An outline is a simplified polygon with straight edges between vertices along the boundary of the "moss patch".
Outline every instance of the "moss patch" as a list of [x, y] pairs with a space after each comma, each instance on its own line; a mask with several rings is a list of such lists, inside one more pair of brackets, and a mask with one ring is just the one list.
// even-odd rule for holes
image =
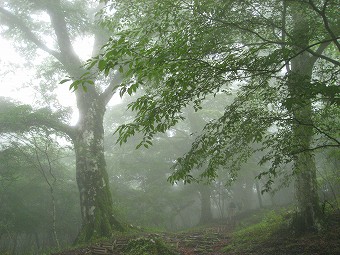
[[271, 235], [277, 231], [283, 225], [284, 219], [282, 215], [273, 211], [269, 211], [266, 215], [262, 221], [256, 224], [245, 227], [235, 232], [232, 236], [232, 243], [224, 248], [224, 252], [234, 252], [240, 250], [244, 252], [256, 249], [255, 248], [264, 241], [269, 239]]
[[305, 233], [302, 235], [296, 235], [289, 226], [291, 222], [291, 215], [283, 212], [279, 213], [273, 211], [267, 214], [264, 220], [256, 224], [245, 227], [233, 233], [230, 244], [223, 248], [223, 252], [229, 255], [253, 254], [270, 255], [275, 254], [296, 255], [294, 254], [308, 255], [312, 254], [319, 255], [331, 255], [340, 254], [340, 216], [339, 212], [334, 212], [329, 215], [322, 230], [318, 232], [313, 232]]
[[175, 252], [172, 248], [165, 244], [160, 240], [159, 239], [147, 238], [140, 238], [133, 240], [129, 241], [129, 242], [125, 250], [124, 254], [129, 255], [176, 255], [179, 254]]

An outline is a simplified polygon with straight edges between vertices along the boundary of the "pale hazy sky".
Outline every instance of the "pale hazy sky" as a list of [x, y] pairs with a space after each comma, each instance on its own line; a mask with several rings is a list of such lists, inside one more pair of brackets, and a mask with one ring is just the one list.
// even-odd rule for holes
[[[0, 72], [0, 96], [9, 97], [27, 104], [32, 104], [36, 101], [35, 92], [30, 84], [34, 84], [35, 80], [34, 81], [35, 73], [33, 69], [29, 70], [24, 64], [28, 61], [19, 54], [11, 44], [11, 41], [1, 37], [0, 34], [0, 63], [1, 67]], [[69, 90], [69, 83], [60, 84], [56, 80], [56, 88], [55, 92], [57, 95], [58, 100], [60, 104], [66, 107], [71, 107], [74, 109], [71, 124], [76, 124], [78, 117], [78, 112], [76, 108], [75, 96], [73, 92]], [[93, 38], [89, 37], [90, 38], [80, 38], [74, 42], [74, 48], [76, 52], [80, 57], [84, 61], [90, 58], [92, 52]], [[43, 59], [43, 55], [47, 54], [39, 50], [38, 49], [36, 58], [34, 60], [30, 59], [31, 62], [38, 62]], [[119, 103], [121, 100], [117, 92], [109, 104], [112, 105]], [[50, 47], [53, 48], [53, 42], [51, 38], [43, 38], [45, 43]], [[66, 78], [64, 76], [60, 79]], [[41, 56], [38, 54], [42, 53]]]
[[[34, 104], [35, 99], [35, 92], [29, 85], [30, 83], [34, 83], [34, 77], [35, 73], [27, 68], [25, 66], [26, 59], [16, 52], [10, 41], [5, 39], [0, 36], [0, 62], [1, 66], [0, 73], [0, 96], [9, 97], [26, 104]], [[73, 92], [68, 90], [69, 84], [59, 84], [59, 81], [56, 81], [56, 94], [61, 105], [65, 106], [69, 106], [74, 109], [74, 113], [72, 117], [71, 123], [75, 124], [78, 117], [78, 113], [75, 106], [75, 101]], [[92, 40], [81, 40], [75, 41], [75, 51], [80, 55], [83, 60], [90, 58], [91, 50], [90, 52]], [[39, 55], [38, 57], [37, 56], [39, 62]]]

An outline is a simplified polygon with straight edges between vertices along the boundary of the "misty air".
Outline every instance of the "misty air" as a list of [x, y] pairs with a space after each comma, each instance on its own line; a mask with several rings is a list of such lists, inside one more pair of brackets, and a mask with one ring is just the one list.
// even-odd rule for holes
[[1, 0], [0, 8], [0, 255], [15, 255], [256, 255], [333, 255], [340, 254], [340, 46], [339, 0], [260, 0], [256, 1], [216, 0]]

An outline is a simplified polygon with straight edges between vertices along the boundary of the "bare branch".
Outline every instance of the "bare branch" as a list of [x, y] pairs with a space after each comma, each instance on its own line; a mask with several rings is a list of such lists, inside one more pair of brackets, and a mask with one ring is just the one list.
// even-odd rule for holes
[[123, 74], [120, 71], [116, 70], [112, 78], [108, 87], [102, 92], [100, 96], [102, 101], [106, 106], [116, 91], [120, 86], [123, 78]]
[[[282, 17], [282, 27], [281, 31], [282, 35], [281, 39], [283, 43], [282, 47], [283, 51], [285, 49], [286, 37], [286, 21], [287, 9], [287, 5], [286, 0], [283, 0], [283, 4]], [[291, 71], [290, 70], [289, 61], [286, 61], [285, 65], [286, 67], [286, 71], [287, 73]]]
[[[9, 110], [8, 112], [3, 112], [3, 115], [8, 117], [2, 120], [0, 124], [0, 134], [7, 133], [17, 133], [26, 132], [30, 131], [33, 127], [45, 127], [67, 135], [71, 139], [75, 139], [75, 128], [64, 123], [62, 121], [59, 117], [52, 113], [42, 114], [37, 111], [33, 113], [33, 111], [29, 109], [27, 110], [22, 110], [21, 112], [17, 112]], [[18, 108], [24, 106], [17, 106]]]
[[8, 24], [19, 29], [24, 35], [27, 39], [36, 45], [37, 47], [53, 56], [60, 61], [61, 61], [61, 54], [58, 52], [48, 47], [35, 35], [25, 23], [12, 13], [4, 8], [0, 7], [0, 14], [4, 17]]
[[309, 126], [317, 130], [319, 133], [324, 135], [329, 139], [333, 141], [338, 145], [336, 146], [340, 146], [340, 141], [338, 140], [334, 137], [333, 137], [324, 131], [320, 129], [320, 128], [316, 126], [312, 123], [304, 123], [299, 120], [296, 118], [292, 119], [300, 125], [307, 126]]
[[320, 145], [315, 147], [303, 149], [301, 150], [294, 151], [290, 154], [294, 155], [309, 151], [314, 151], [319, 149], [330, 148], [340, 148], [340, 145], [330, 144], [323, 144], [325, 145]]
[[[327, 131], [323, 131], [323, 130], [312, 123], [305, 123], [296, 118], [285, 118], [272, 117], [268, 118], [262, 118], [260, 119], [266, 120], [281, 121], [292, 123], [294, 123], [294, 122], [299, 125], [308, 126], [312, 127], [313, 128], [318, 131], [319, 134], [323, 134], [325, 136], [330, 140], [331, 140], [336, 143], [334, 146], [340, 146], [340, 141], [326, 132]], [[330, 146], [332, 145], [327, 145]]]
[[[320, 58], [324, 59], [337, 66], [340, 66], [340, 62], [331, 58], [328, 57], [321, 54], [323, 51], [330, 43], [333, 39], [329, 39], [327, 40], [321, 41], [311, 44], [304, 48], [303, 48], [287, 60], [285, 61], [289, 61], [306, 51], [313, 55], [317, 59], [312, 59], [312, 61], [314, 61], [319, 58]], [[313, 47], [319, 45], [320, 45], [316, 52], [310, 49]]]
[[313, 55], [313, 58], [311, 60], [313, 64], [317, 59], [319, 59], [320, 58], [325, 60], [336, 65], [340, 66], [340, 62], [333, 59], [324, 55], [322, 55], [322, 53], [331, 43], [331, 41], [327, 42], [325, 42], [321, 43], [319, 47], [316, 51], [312, 51], [311, 49], [306, 49], [306, 51]]
[[322, 10], [319, 10], [312, 0], [309, 0], [308, 2], [315, 12], [317, 12], [321, 17], [323, 21], [324, 25], [325, 28], [327, 32], [328, 32], [332, 39], [332, 42], [335, 44], [339, 51], [340, 51], [340, 44], [338, 41], [339, 38], [338, 38], [336, 34], [334, 34], [334, 33], [330, 27], [328, 20], [326, 16], [326, 10], [328, 2], [327, 0], [324, 3]]
[[75, 52], [72, 45], [67, 26], [65, 19], [65, 15], [61, 7], [60, 0], [55, 0], [57, 1], [53, 1], [53, 4], [47, 6], [47, 12], [49, 15], [51, 20], [52, 26], [56, 35], [58, 44], [62, 59], [61, 62], [66, 68], [68, 72], [72, 72], [72, 75], [77, 76], [75, 77], [79, 76], [83, 73], [79, 73], [81, 62], [79, 58]]

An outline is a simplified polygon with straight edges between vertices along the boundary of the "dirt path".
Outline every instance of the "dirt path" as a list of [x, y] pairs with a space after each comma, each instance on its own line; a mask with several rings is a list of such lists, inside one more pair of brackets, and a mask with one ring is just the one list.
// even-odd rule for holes
[[178, 240], [177, 247], [181, 255], [217, 255], [222, 254], [221, 249], [228, 243], [229, 239], [230, 227], [227, 225], [222, 225], [220, 226], [212, 227], [204, 229], [200, 231], [189, 233], [178, 234], [177, 236]]
[[[219, 225], [201, 229], [193, 232], [174, 233], [147, 234], [139, 236], [146, 238], [159, 238], [161, 239], [175, 248], [179, 251], [181, 255], [217, 255], [224, 254], [220, 251], [228, 242], [230, 233], [232, 229], [230, 225], [224, 224], [226, 225]], [[119, 238], [113, 241], [114, 242], [99, 243], [90, 247], [65, 251], [61, 253], [57, 253], [53, 255], [124, 255], [123, 251], [131, 238], [126, 237], [124, 238]]]

